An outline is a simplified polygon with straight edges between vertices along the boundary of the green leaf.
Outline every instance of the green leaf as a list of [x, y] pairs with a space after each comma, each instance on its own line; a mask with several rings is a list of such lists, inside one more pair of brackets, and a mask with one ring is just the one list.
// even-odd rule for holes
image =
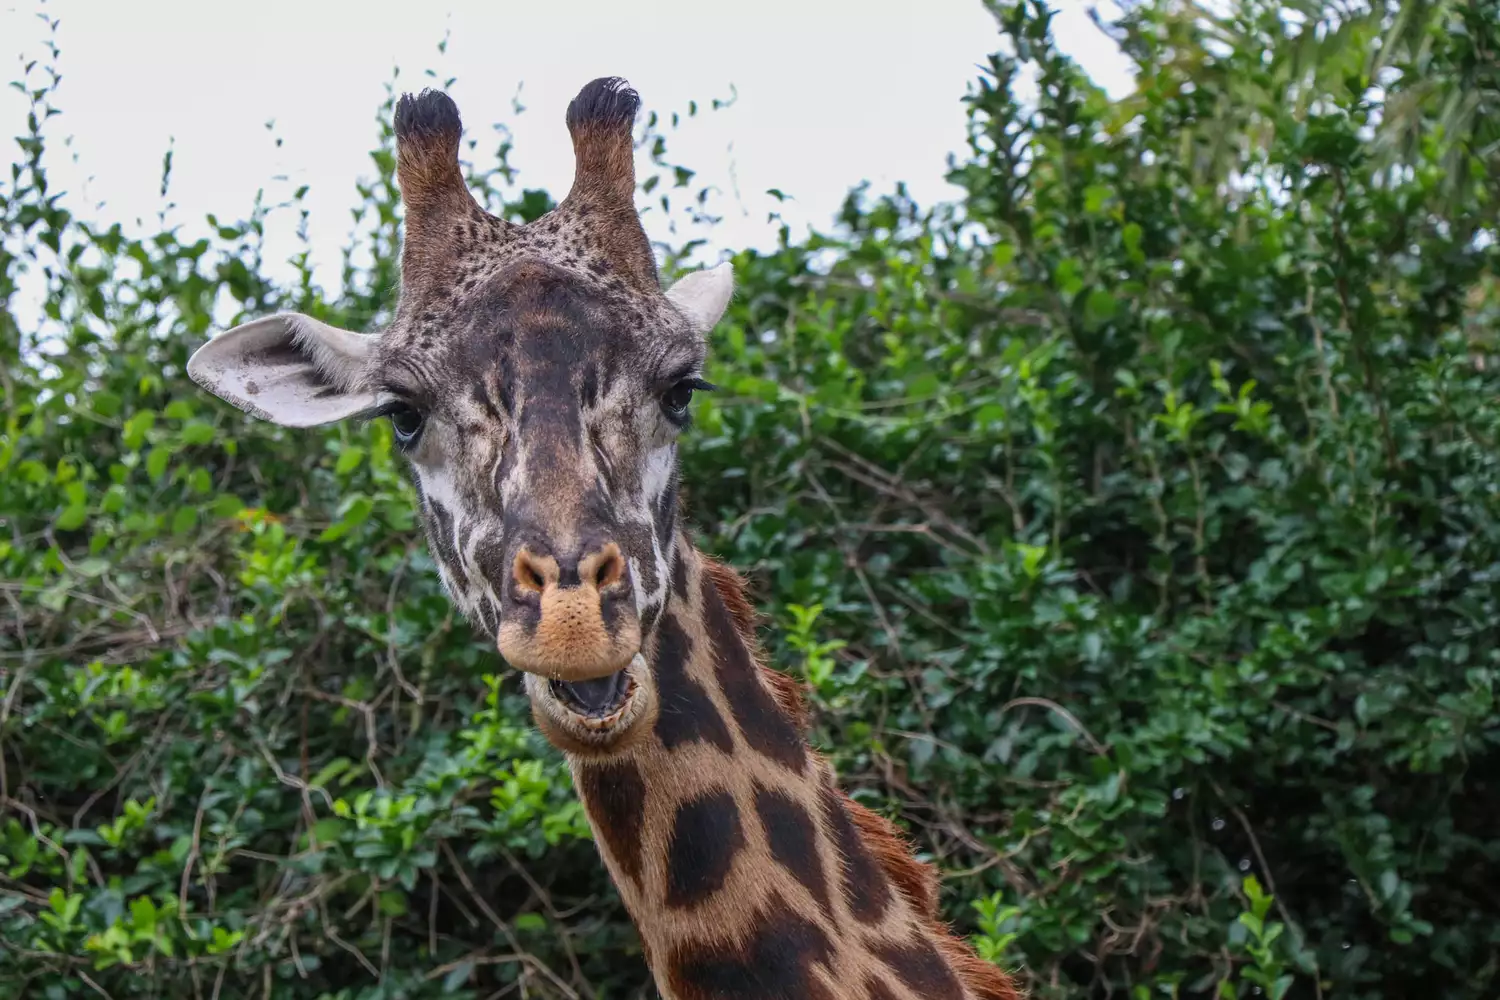
[[171, 450], [163, 446], [158, 446], [151, 449], [147, 457], [146, 466], [148, 476], [153, 480], [159, 480], [165, 472], [172, 455]]
[[106, 390], [101, 390], [94, 393], [89, 399], [89, 403], [94, 412], [104, 417], [109, 418], [116, 416], [120, 411], [122, 403], [121, 397], [116, 393]]
[[546, 929], [546, 921], [541, 915], [534, 912], [523, 912], [515, 916], [512, 921], [515, 928], [520, 931], [541, 931]]
[[442, 989], [444, 993], [450, 993], [457, 992], [468, 980], [476, 967], [472, 961], [460, 961], [446, 974], [442, 982]]
[[111, 564], [108, 560], [95, 557], [91, 557], [77, 561], [72, 568], [79, 574], [86, 577], [100, 577], [109, 570]]
[[144, 938], [150, 938], [155, 932], [157, 917], [156, 907], [150, 898], [142, 896], [131, 901], [130, 910], [133, 929]]
[[365, 522], [373, 510], [374, 504], [372, 499], [364, 494], [356, 493], [347, 498], [340, 506], [340, 520], [323, 531], [317, 539], [321, 542], [328, 542], [337, 540]]
[[154, 426], [156, 415], [153, 411], [145, 410], [134, 414], [125, 422], [122, 432], [122, 439], [126, 449], [135, 450], [140, 448], [144, 442], [146, 433]]
[[1086, 322], [1091, 326], [1097, 326], [1112, 320], [1116, 313], [1117, 305], [1116, 300], [1110, 292], [1102, 288], [1096, 288], [1090, 292], [1085, 301], [1084, 313]]
[[335, 472], [339, 475], [345, 475], [355, 470], [364, 459], [365, 451], [361, 446], [349, 446], [340, 454], [335, 467]]
[[237, 497], [231, 494], [221, 494], [213, 500], [208, 509], [212, 517], [221, 519], [235, 516], [241, 512], [244, 508], [242, 501]]
[[195, 527], [198, 521], [198, 512], [196, 508], [185, 506], [179, 508], [172, 517], [171, 530], [174, 535], [185, 535]]
[[352, 762], [346, 758], [336, 758], [328, 763], [316, 773], [309, 783], [314, 788], [326, 788], [333, 780], [346, 772], [352, 766]]
[[87, 519], [88, 510], [86, 505], [78, 504], [73, 504], [63, 510], [58, 516], [54, 523], [59, 530], [68, 531], [75, 530], [82, 526]]
[[1083, 282], [1080, 263], [1076, 259], [1068, 258], [1060, 262], [1054, 272], [1054, 281], [1058, 289], [1064, 296], [1071, 297], [1077, 294], [1083, 287]]
[[193, 421], [184, 425], [179, 432], [179, 439], [185, 445], [197, 445], [206, 444], [212, 441], [215, 435], [214, 427], [208, 423], [200, 421]]

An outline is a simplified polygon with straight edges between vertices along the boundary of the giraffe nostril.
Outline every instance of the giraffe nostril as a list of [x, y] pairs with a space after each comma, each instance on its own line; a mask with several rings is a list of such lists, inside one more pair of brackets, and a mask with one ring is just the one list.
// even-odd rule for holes
[[512, 569], [513, 580], [517, 592], [539, 594], [545, 590], [549, 582], [556, 582], [557, 575], [555, 560], [534, 554], [527, 548], [523, 547], [516, 555]]
[[593, 567], [592, 578], [597, 588], [602, 591], [622, 581], [625, 575], [626, 567], [624, 558], [616, 544], [610, 541], [592, 558], [596, 560]]

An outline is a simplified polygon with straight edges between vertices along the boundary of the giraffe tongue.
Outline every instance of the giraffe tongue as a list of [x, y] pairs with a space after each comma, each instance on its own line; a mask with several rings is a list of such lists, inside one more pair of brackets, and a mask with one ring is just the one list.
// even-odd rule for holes
[[608, 676], [584, 681], [570, 682], [553, 681], [551, 685], [553, 693], [582, 713], [595, 716], [604, 716], [610, 714], [624, 701], [627, 685], [627, 674], [622, 670]]

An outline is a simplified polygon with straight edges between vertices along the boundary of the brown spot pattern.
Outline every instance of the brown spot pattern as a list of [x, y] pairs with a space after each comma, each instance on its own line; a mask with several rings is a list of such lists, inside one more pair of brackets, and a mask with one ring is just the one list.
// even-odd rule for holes
[[876, 923], [883, 917], [890, 900], [889, 885], [876, 860], [861, 839], [845, 807], [842, 794], [826, 785], [821, 795], [826, 822], [833, 835], [835, 846], [840, 856], [844, 896], [853, 916], [864, 923]]
[[876, 946], [871, 950], [892, 969], [903, 983], [925, 1000], [963, 1000], [963, 988], [937, 950], [926, 936], [919, 936], [911, 944], [884, 943]]
[[671, 956], [666, 974], [673, 990], [685, 1000], [801, 1000], [828, 996], [812, 974], [818, 964], [826, 967], [834, 949], [825, 932], [798, 914], [778, 897], [773, 897], [741, 948], [727, 941], [703, 941], [680, 948]]
[[721, 888], [731, 869], [735, 858], [746, 842], [738, 808], [729, 790], [718, 790], [687, 800], [678, 806], [668, 849], [666, 902], [669, 907], [682, 908], [699, 904]]
[[702, 687], [687, 675], [686, 667], [692, 644], [675, 615], [668, 614], [659, 622], [657, 648], [653, 669], [658, 695], [658, 714], [654, 730], [665, 748], [671, 750], [689, 742], [706, 741], [727, 753], [733, 750], [732, 738], [726, 724]]
[[756, 809], [766, 834], [772, 857], [792, 874], [816, 899], [827, 916], [833, 918], [826, 875], [818, 848], [816, 827], [811, 817], [799, 802], [783, 792], [765, 788], [756, 788]]
[[610, 854], [629, 879], [639, 883], [641, 867], [641, 840], [646, 798], [645, 783], [638, 766], [630, 759], [613, 762], [580, 765], [578, 777], [579, 792], [585, 807]]
[[759, 678], [759, 668], [752, 659], [721, 597], [709, 578], [705, 577], [703, 596], [705, 622], [714, 650], [716, 676], [748, 746], [797, 774], [804, 772], [807, 764], [807, 749], [800, 735]]

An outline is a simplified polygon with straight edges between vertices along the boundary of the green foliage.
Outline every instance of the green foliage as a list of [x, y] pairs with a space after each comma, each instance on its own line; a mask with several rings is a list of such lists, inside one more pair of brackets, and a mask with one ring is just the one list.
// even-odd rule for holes
[[[1136, 93], [1112, 103], [1052, 44], [1048, 12], [1035, 2], [993, 4], [1002, 38], [970, 95], [970, 152], [951, 167], [961, 201], [922, 210], [904, 194], [852, 193], [834, 231], [734, 259], [741, 291], [713, 339], [715, 397], [702, 401], [685, 452], [685, 502], [704, 544], [749, 574], [769, 622], [768, 655], [811, 686], [817, 731], [853, 795], [900, 821], [947, 875], [943, 902], [956, 928], [1043, 998], [1493, 996], [1500, 988], [1500, 838], [1493, 806], [1500, 763], [1500, 379], [1494, 122], [1500, 7], [1478, 0], [1343, 19], [1330, 7], [1242, 2], [1212, 19], [1190, 4], [1158, 0], [1130, 7], [1112, 31], [1141, 68]], [[306, 269], [285, 288], [264, 276], [263, 232], [273, 213], [300, 213], [304, 191], [259, 200], [251, 218], [145, 232], [83, 220], [46, 179], [57, 53], [19, 81], [33, 108], [0, 203], [0, 872], [0, 994], [22, 996], [377, 998], [650, 996], [637, 942], [595, 856], [561, 759], [533, 732], [519, 686], [442, 598], [386, 423], [289, 433], [205, 397], [182, 372], [191, 350], [235, 319], [290, 307], [354, 329], [383, 322], [392, 306], [400, 214], [386, 103], [339, 287], [320, 291]], [[674, 218], [707, 217], [710, 193], [665, 156], [669, 116], [648, 122], [643, 203]], [[491, 210], [534, 219], [553, 196], [517, 185], [505, 132], [470, 180]], [[1016, 84], [1031, 73], [1038, 98], [1023, 105]], [[662, 248], [670, 270], [690, 247]]]
[[[1240, 945], [1252, 961], [1240, 971], [1241, 983], [1252, 983], [1257, 995], [1264, 995], [1273, 1000], [1282, 1000], [1293, 983], [1293, 977], [1285, 972], [1286, 964], [1278, 955], [1275, 945], [1285, 930], [1285, 924], [1265, 920], [1272, 905], [1272, 898], [1264, 894], [1255, 876], [1247, 876], [1243, 883], [1243, 890], [1250, 904], [1250, 909], [1239, 915], [1237, 925], [1231, 929], [1231, 942]], [[1248, 992], [1226, 979], [1220, 983], [1220, 997], [1226, 1000], [1237, 1000]]]

